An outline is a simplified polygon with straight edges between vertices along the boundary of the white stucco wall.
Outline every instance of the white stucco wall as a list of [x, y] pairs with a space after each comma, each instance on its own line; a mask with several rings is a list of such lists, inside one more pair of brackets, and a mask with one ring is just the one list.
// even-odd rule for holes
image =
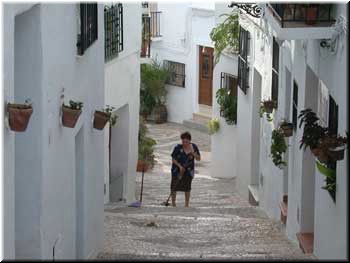
[[[122, 150], [118, 149], [121, 158], [127, 161], [127, 165], [123, 169], [123, 192], [123, 199], [127, 202], [132, 202], [135, 198], [135, 185], [136, 167], [138, 155], [138, 134], [139, 112], [140, 67], [140, 63], [141, 29], [141, 3], [124, 3], [123, 10], [124, 50], [119, 53], [118, 57], [105, 63], [105, 103], [115, 107], [117, 112], [127, 116], [119, 116], [124, 119], [123, 124], [117, 121], [116, 127], [112, 128], [121, 131], [115, 133], [114, 143], [118, 144], [118, 141], [128, 140], [128, 148]], [[109, 139], [108, 132], [106, 128], [105, 133], [105, 162], [104, 177], [107, 190], [105, 196], [105, 203], [109, 202], [109, 186], [108, 143]], [[111, 161], [112, 164], [118, 163], [118, 156], [115, 155]], [[119, 171], [116, 164], [115, 172]], [[125, 122], [125, 118], [129, 119]]]
[[[8, 176], [8, 191], [16, 193], [16, 221], [16, 228], [24, 230], [18, 234], [19, 239], [34, 238], [23, 244], [18, 239], [17, 256], [22, 257], [53, 259], [53, 249], [55, 245], [55, 259], [75, 259], [79, 253], [82, 258], [94, 257], [102, 247], [103, 239], [103, 167], [104, 163], [103, 146], [104, 134], [95, 131], [92, 127], [92, 115], [95, 109], [100, 108], [104, 105], [104, 90], [98, 87], [104, 86], [103, 70], [104, 60], [104, 41], [103, 6], [98, 4], [98, 40], [88, 48], [83, 56], [78, 58], [76, 49], [77, 33], [77, 4], [39, 4], [35, 6], [35, 14], [30, 18], [28, 26], [23, 26], [23, 32], [19, 36], [23, 37], [28, 32], [28, 41], [13, 44], [15, 15], [25, 10], [28, 5], [9, 4], [5, 6], [6, 32], [4, 54], [9, 54], [5, 60], [5, 81], [6, 85], [5, 100], [13, 101], [13, 94], [18, 93], [17, 99], [21, 100], [25, 93], [20, 87], [14, 92], [14, 79], [21, 85], [21, 80], [28, 78], [21, 73], [29, 72], [27, 68], [14, 73], [14, 47], [24, 45], [30, 55], [31, 48], [40, 48], [41, 66], [33, 66], [33, 73], [38, 76], [40, 84], [36, 87], [27, 87], [33, 103], [34, 111], [27, 131], [20, 135], [8, 130], [4, 131], [5, 141], [11, 142], [6, 146], [9, 150], [10, 166], [5, 166], [5, 172]], [[66, 104], [71, 99], [84, 102], [83, 111], [75, 128], [73, 129], [63, 127], [60, 123], [61, 94]], [[26, 157], [14, 152], [14, 137], [25, 136], [39, 142], [36, 147], [26, 149], [27, 154], [37, 148], [32, 164], [36, 166], [39, 172], [31, 175], [34, 170], [30, 165], [24, 168]], [[18, 188], [14, 191], [14, 168], [28, 172], [19, 178], [19, 187], [32, 178], [36, 184], [29, 184], [23, 192]], [[10, 232], [15, 227], [12, 222], [9, 228], [7, 257], [12, 259], [15, 253]], [[31, 22], [35, 26], [40, 37], [34, 42], [35, 46], [30, 47], [32, 33]], [[19, 139], [19, 149], [31, 146], [22, 144]], [[19, 213], [35, 215], [21, 218]], [[23, 63], [23, 58], [18, 57], [18, 63]], [[11, 215], [14, 209], [12, 204], [9, 209]], [[22, 206], [28, 197], [27, 207]], [[76, 246], [77, 242], [80, 247], [78, 252]], [[29, 56], [26, 62], [32, 62]], [[81, 135], [76, 139], [77, 132]], [[37, 233], [31, 233], [33, 228]], [[7, 223], [10, 218], [5, 218]]]
[[167, 60], [183, 63], [185, 64], [185, 88], [175, 86], [167, 85], [168, 92], [167, 97], [168, 120], [174, 122], [180, 123], [184, 120], [192, 118], [192, 114], [198, 111], [198, 45], [213, 47], [210, 39], [209, 34], [214, 25], [214, 9], [209, 9], [212, 5], [204, 5], [205, 8], [201, 7], [201, 4], [192, 5], [191, 3], [183, 3], [179, 4], [171, 3], [158, 3], [158, 11], [161, 11], [161, 39], [156, 41], [151, 41], [151, 57], [160, 62]]

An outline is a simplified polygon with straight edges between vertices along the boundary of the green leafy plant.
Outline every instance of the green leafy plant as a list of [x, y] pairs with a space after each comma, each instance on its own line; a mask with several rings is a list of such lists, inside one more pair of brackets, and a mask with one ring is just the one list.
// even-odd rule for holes
[[223, 14], [220, 16], [226, 16], [226, 19], [221, 23], [214, 27], [210, 33], [211, 38], [214, 43], [214, 58], [215, 56], [214, 63], [216, 64], [219, 62], [220, 56], [223, 51], [226, 50], [231, 53], [237, 53], [239, 46], [239, 20], [238, 13], [235, 9], [231, 14]]
[[283, 159], [282, 157], [283, 153], [285, 153], [287, 149], [287, 145], [285, 141], [283, 131], [280, 130], [280, 129], [276, 129], [272, 131], [272, 136], [271, 149], [271, 155], [273, 163], [281, 169], [287, 164]]
[[81, 110], [83, 107], [83, 102], [76, 101], [70, 100], [69, 103], [69, 105], [65, 105], [63, 106], [74, 110]]
[[269, 99], [268, 99], [266, 100], [261, 101], [260, 108], [260, 116], [262, 119], [264, 112], [266, 115], [266, 117], [269, 122], [271, 122], [273, 119], [271, 115], [271, 113], [274, 111], [272, 110], [277, 108], [277, 104], [276, 101]]
[[322, 187], [321, 188], [328, 191], [334, 201], [335, 201], [336, 191], [336, 174], [335, 170], [332, 169], [327, 167], [326, 165], [316, 160], [316, 165], [320, 173], [324, 175], [325, 176], [325, 180], [326, 185]]
[[106, 113], [109, 117], [109, 121], [111, 126], [114, 126], [116, 124], [118, 116], [112, 112], [115, 110], [115, 107], [108, 105], [106, 105], [106, 106], [102, 111]]
[[232, 94], [231, 95], [231, 90], [223, 89], [225, 88], [221, 88], [217, 90], [216, 95], [217, 103], [219, 104], [220, 108], [220, 115], [226, 120], [227, 124], [232, 125], [236, 123], [237, 121], [237, 97]]
[[208, 122], [208, 126], [209, 134], [211, 135], [215, 133], [219, 130], [220, 126], [220, 124], [218, 118], [214, 118], [212, 119]]
[[141, 64], [141, 77], [140, 100], [140, 112], [142, 115], [146, 115], [150, 114], [155, 106], [165, 105], [166, 101], [166, 97], [167, 91], [165, 87], [167, 78], [168, 78], [169, 74], [168, 70], [167, 70], [160, 65], [161, 64], [153, 60], [152, 64]]
[[309, 108], [306, 109], [301, 111], [298, 117], [300, 120], [299, 127], [300, 129], [303, 123], [304, 125], [303, 135], [300, 144], [300, 149], [304, 147], [304, 151], [308, 146], [311, 150], [319, 147], [320, 141], [326, 134], [328, 129], [323, 127], [319, 124], [319, 119], [315, 113]]
[[149, 165], [153, 167], [155, 163], [154, 148], [155, 144], [156, 146], [156, 141], [153, 139], [147, 136], [148, 130], [144, 118], [140, 117], [139, 124], [138, 145], [138, 160], [140, 160]]

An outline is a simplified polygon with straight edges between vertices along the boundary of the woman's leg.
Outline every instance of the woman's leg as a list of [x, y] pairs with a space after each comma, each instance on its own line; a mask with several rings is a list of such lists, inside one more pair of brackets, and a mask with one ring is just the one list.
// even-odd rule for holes
[[190, 191], [186, 192], [185, 193], [185, 207], [189, 207], [190, 192]]
[[173, 191], [171, 195], [172, 205], [173, 206], [175, 207], [176, 205], [176, 191]]

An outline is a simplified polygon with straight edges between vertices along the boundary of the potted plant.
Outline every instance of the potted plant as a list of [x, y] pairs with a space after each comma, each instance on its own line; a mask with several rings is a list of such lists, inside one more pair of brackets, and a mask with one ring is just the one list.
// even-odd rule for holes
[[231, 90], [223, 89], [225, 88], [221, 88], [217, 90], [216, 95], [217, 103], [219, 104], [220, 108], [220, 116], [224, 118], [225, 118], [227, 124], [232, 125], [236, 123], [237, 121], [237, 96], [233, 96], [231, 92]]
[[13, 104], [9, 103], [7, 104], [7, 108], [9, 123], [10, 128], [12, 131], [21, 132], [25, 131], [28, 125], [31, 116], [33, 111], [32, 105], [29, 99], [27, 99], [24, 104]]
[[321, 139], [320, 143], [320, 147], [322, 150], [323, 154], [327, 156], [330, 160], [336, 161], [343, 160], [344, 158], [344, 154], [347, 143], [347, 137], [344, 137], [337, 135], [326, 134], [324, 138]]
[[293, 132], [293, 124], [286, 121], [287, 120], [282, 120], [282, 121], [279, 126], [280, 129], [282, 130], [285, 137], [289, 137], [292, 136]]
[[208, 126], [209, 134], [211, 135], [215, 133], [219, 130], [220, 126], [220, 124], [218, 118], [214, 118], [212, 119], [208, 122]]
[[68, 105], [63, 104], [62, 107], [62, 125], [66, 127], [73, 128], [74, 128], [80, 115], [82, 111], [83, 105], [83, 103], [78, 101], [74, 101], [70, 100]]
[[167, 91], [165, 86], [169, 75], [169, 72], [158, 63], [154, 60], [152, 64], [141, 64], [141, 88], [140, 92], [141, 102], [140, 110], [142, 115], [146, 116], [153, 115], [154, 121], [157, 123], [163, 123], [167, 121], [167, 110], [165, 105], [166, 101], [166, 97]]
[[107, 122], [110, 122], [110, 125], [113, 126], [116, 124], [118, 116], [115, 114], [113, 114], [114, 107], [107, 105], [106, 104], [106, 108], [101, 111], [95, 111], [94, 115], [94, 119], [93, 126], [95, 129], [102, 130], [105, 126]]
[[263, 107], [265, 112], [268, 113], [272, 113], [273, 111], [273, 109], [277, 108], [276, 101], [269, 99], [265, 100], [264, 99], [261, 103], [261, 104]]
[[281, 169], [287, 164], [282, 158], [282, 154], [286, 152], [287, 148], [287, 145], [284, 138], [284, 134], [282, 130], [281, 129], [277, 129], [272, 131], [272, 137], [271, 148], [270, 148], [272, 160], [275, 165]]
[[322, 162], [316, 161], [316, 166], [319, 172], [325, 176], [326, 177], [325, 179], [326, 185], [322, 187], [321, 188], [328, 191], [332, 198], [335, 200], [336, 192], [336, 171], [332, 169], [327, 167], [327, 165], [320, 163]]
[[301, 111], [298, 117], [300, 120], [299, 128], [301, 128], [302, 124], [304, 124], [303, 136], [300, 142], [300, 150], [303, 146], [304, 147], [304, 151], [308, 146], [315, 157], [323, 158], [325, 157], [320, 147], [320, 140], [326, 135], [327, 129], [319, 125], [319, 119], [313, 111], [309, 108], [306, 109]]
[[320, 4], [302, 4], [303, 14], [305, 18], [305, 23], [309, 25], [312, 25], [316, 23], [317, 22], [318, 12]]
[[144, 118], [140, 117], [139, 125], [138, 146], [138, 157], [137, 170], [138, 172], [142, 172], [142, 171], [146, 172], [148, 169], [153, 167], [155, 162], [154, 149], [155, 144], [156, 146], [156, 141], [151, 138], [146, 136], [146, 135], [148, 131]]

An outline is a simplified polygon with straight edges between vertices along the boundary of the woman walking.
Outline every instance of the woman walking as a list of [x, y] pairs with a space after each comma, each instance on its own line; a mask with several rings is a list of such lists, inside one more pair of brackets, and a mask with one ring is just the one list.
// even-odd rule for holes
[[172, 166], [171, 171], [172, 175], [171, 184], [171, 192], [172, 206], [176, 206], [176, 192], [179, 191], [185, 192], [185, 207], [189, 206], [190, 193], [192, 180], [194, 176], [194, 170], [195, 160], [200, 161], [201, 158], [199, 150], [196, 144], [191, 143], [191, 135], [188, 131], [181, 134], [181, 138], [182, 144], [178, 144], [174, 149], [171, 155], [172, 157]]

